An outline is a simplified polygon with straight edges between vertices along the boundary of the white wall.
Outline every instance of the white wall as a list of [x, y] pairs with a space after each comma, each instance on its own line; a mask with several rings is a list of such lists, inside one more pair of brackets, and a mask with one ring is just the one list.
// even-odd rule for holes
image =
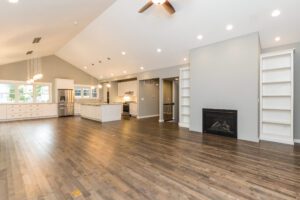
[[202, 108], [228, 109], [238, 110], [238, 138], [243, 140], [258, 141], [259, 125], [259, 106], [258, 102], [259, 92], [259, 60], [260, 52], [259, 35], [257, 33], [233, 39], [218, 43], [208, 46], [192, 50], [190, 54], [191, 82], [191, 120], [190, 129], [193, 131], [202, 132]]

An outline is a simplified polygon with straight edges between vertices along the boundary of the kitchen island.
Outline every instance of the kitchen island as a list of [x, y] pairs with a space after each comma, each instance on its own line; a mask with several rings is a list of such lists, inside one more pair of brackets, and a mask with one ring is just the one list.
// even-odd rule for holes
[[105, 122], [116, 121], [121, 120], [122, 114], [122, 104], [120, 103], [107, 104], [103, 103], [82, 103], [80, 109], [81, 117], [84, 118], [92, 120], [101, 122]]

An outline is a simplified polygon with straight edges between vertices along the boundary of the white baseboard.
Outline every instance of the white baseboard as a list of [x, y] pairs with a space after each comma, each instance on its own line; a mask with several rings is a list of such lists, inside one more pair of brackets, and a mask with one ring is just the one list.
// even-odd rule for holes
[[294, 143], [296, 143], [300, 144], [300, 139], [294, 139]]
[[165, 121], [161, 119], [160, 118], [159, 123], [163, 123]]
[[294, 145], [294, 140], [286, 140], [279, 138], [270, 137], [266, 136], [260, 136], [260, 140], [266, 141], [279, 143], [284, 144]]
[[158, 115], [154, 115], [142, 116], [137, 116], [137, 119], [141, 119], [150, 118], [157, 117], [160, 115], [156, 114]]
[[6, 119], [0, 120], [0, 122], [7, 122], [22, 121], [34, 120], [45, 119], [58, 118], [58, 115], [53, 115], [51, 116], [35, 117], [22, 118], [14, 119]]
[[179, 127], [188, 128], [189, 128], [189, 124], [187, 123], [179, 123]]

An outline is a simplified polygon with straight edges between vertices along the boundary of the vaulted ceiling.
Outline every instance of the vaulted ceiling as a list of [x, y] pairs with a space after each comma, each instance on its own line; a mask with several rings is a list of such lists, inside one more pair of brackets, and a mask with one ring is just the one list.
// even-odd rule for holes
[[[189, 49], [208, 45], [220, 41], [255, 32], [259, 32], [262, 48], [266, 48], [300, 41], [300, 13], [298, 9], [300, 5], [300, 0], [174, 0], [170, 0], [177, 12], [171, 16], [160, 6], [154, 6], [141, 14], [137, 12], [148, 0], [118, 0], [114, 1], [104, 0], [62, 0], [58, 1], [52, 0], [20, 0], [19, 5], [9, 5], [5, 2], [0, 2], [0, 23], [1, 27], [0, 44], [0, 64], [14, 61], [18, 59], [25, 59], [21, 56], [30, 47], [32, 36], [42, 36], [43, 40], [39, 49], [41, 54], [50, 54], [54, 53], [58, 56], [99, 79], [139, 72], [142, 65], [145, 70], [149, 70], [183, 64], [188, 62]], [[272, 17], [271, 12], [278, 8], [282, 14], [277, 17]], [[233, 29], [229, 31], [225, 29], [228, 24], [233, 24]], [[203, 40], [197, 39], [197, 35], [203, 35]], [[276, 42], [274, 39], [280, 35], [281, 40]], [[74, 19], [78, 21], [78, 25], [73, 24]], [[3, 6], [7, 9], [3, 15]], [[162, 49], [159, 54], [156, 49]], [[27, 14], [31, 17], [26, 18]]]
[[[54, 54], [56, 52], [71, 39], [111, 5], [116, 0], [21, 0], [17, 3], [9, 3], [9, 0], [0, 0], [0, 65], [27, 59], [29, 57], [24, 54], [30, 50], [35, 50], [36, 56], [42, 56]], [[42, 37], [41, 43], [38, 45], [33, 45], [32, 42], [34, 37]]]

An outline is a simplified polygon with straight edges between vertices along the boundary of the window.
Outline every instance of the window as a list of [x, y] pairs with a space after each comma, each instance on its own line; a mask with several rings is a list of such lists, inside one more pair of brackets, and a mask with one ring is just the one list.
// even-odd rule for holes
[[33, 103], [33, 85], [20, 85], [18, 86], [19, 98], [19, 102], [22, 103]]
[[48, 103], [50, 100], [50, 89], [49, 85], [36, 85], [35, 89], [35, 93], [36, 103]]
[[81, 98], [82, 94], [82, 89], [80, 87], [76, 87], [75, 90], [75, 98]]
[[90, 88], [83, 88], [83, 98], [90, 98]]
[[43, 83], [27, 84], [23, 82], [19, 82], [5, 81], [1, 82], [0, 80], [0, 104], [9, 103], [48, 103], [52, 101], [51, 96], [52, 88], [50, 83]]
[[92, 98], [97, 98], [97, 89], [95, 88], [93, 89], [92, 90]]
[[0, 84], [0, 103], [14, 103], [16, 100], [16, 90], [15, 85], [11, 84]]
[[75, 86], [75, 98], [79, 99], [82, 98], [86, 99], [90, 99], [94, 98], [92, 99], [98, 98], [98, 91], [97, 87], [93, 86], [85, 85], [79, 85]]

